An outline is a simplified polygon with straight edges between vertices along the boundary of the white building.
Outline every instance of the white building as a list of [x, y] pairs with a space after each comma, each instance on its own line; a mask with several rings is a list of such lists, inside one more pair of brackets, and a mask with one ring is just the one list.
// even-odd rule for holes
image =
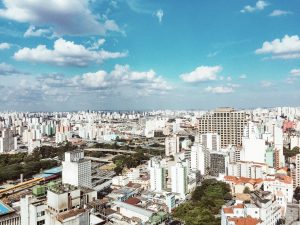
[[33, 139], [29, 139], [28, 144], [28, 153], [32, 153], [35, 148], [37, 148], [41, 147], [41, 140], [39, 139], [37, 140]]
[[195, 143], [191, 148], [191, 169], [194, 170], [199, 170], [202, 175], [206, 174], [207, 169], [209, 166], [209, 152], [199, 143]]
[[255, 178], [255, 179], [260, 178], [265, 178], [267, 174], [274, 174], [274, 169], [269, 168], [267, 164], [261, 163], [250, 162], [244, 161], [238, 161], [240, 162], [233, 163], [229, 163], [228, 166], [228, 174], [226, 175], [238, 177]]
[[140, 169], [138, 168], [130, 168], [129, 170], [125, 172], [125, 176], [128, 177], [129, 181], [131, 182], [136, 180], [140, 178]]
[[221, 148], [221, 139], [219, 134], [215, 133], [207, 133], [205, 134], [200, 134], [200, 142], [204, 148], [205, 147], [208, 151], [219, 151]]
[[37, 199], [36, 197], [29, 195], [28, 195], [23, 198], [21, 198], [20, 203], [21, 221], [21, 225], [36, 224], [45, 224], [45, 211], [47, 207], [44, 199]]
[[176, 135], [172, 135], [174, 136], [166, 137], [165, 142], [165, 155], [168, 156], [173, 155], [173, 156], [179, 152], [180, 150], [180, 143], [179, 136]]
[[9, 129], [6, 128], [1, 131], [0, 132], [0, 153], [5, 153], [16, 150], [17, 148], [17, 137], [14, 137], [14, 136], [13, 132]]
[[290, 139], [290, 149], [293, 149], [295, 147], [300, 147], [300, 137], [298, 136], [291, 136]]
[[151, 159], [150, 161], [149, 159], [149, 164], [150, 180], [150, 189], [153, 191], [160, 192], [164, 190], [166, 186], [166, 176], [165, 169], [162, 165], [160, 161], [157, 159]]
[[242, 140], [241, 160], [247, 161], [251, 161], [261, 163], [265, 163], [265, 152], [267, 148], [266, 143], [265, 145], [265, 140], [262, 139], [257, 127], [256, 126], [253, 122], [248, 122], [247, 126], [245, 126], [244, 133]]
[[292, 203], [293, 199], [293, 181], [291, 177], [282, 175], [277, 175], [279, 176], [268, 176], [263, 182], [263, 190], [266, 191], [273, 193], [276, 198], [277, 203], [282, 207], [283, 215], [284, 217], [288, 203]]
[[256, 192], [251, 193], [251, 202], [246, 204], [241, 202], [237, 202], [233, 205], [228, 207], [224, 206], [221, 211], [221, 225], [237, 225], [241, 224], [262, 225], [276, 225], [278, 221], [282, 218], [281, 212], [281, 208], [275, 200], [274, 202], [274, 196], [272, 193], [268, 192], [263, 193], [258, 191], [254, 191]]
[[116, 176], [112, 178], [112, 185], [117, 186], [126, 186], [129, 182], [129, 178], [125, 176]]
[[68, 184], [73, 185], [79, 187], [85, 187], [92, 188], [91, 169], [91, 161], [89, 160], [84, 159], [84, 151], [80, 150], [76, 151], [68, 152], [65, 153], [65, 159], [62, 163], [63, 168], [62, 171], [62, 181], [64, 184]]
[[90, 212], [85, 207], [85, 205], [97, 199], [97, 192], [91, 189], [85, 188], [78, 188], [74, 186], [66, 184], [57, 183], [50, 186], [47, 192], [47, 198], [37, 198], [30, 195], [20, 199], [21, 225], [44, 225], [90, 225]]
[[88, 203], [97, 199], [97, 192], [90, 189], [86, 189], [78, 188], [74, 186], [65, 184], [59, 184], [51, 187], [47, 192], [47, 208], [45, 216], [46, 220], [46, 225], [90, 225], [89, 212], [84, 206]]
[[175, 165], [171, 167], [171, 184], [172, 192], [174, 193], [178, 193], [182, 199], [183, 198], [184, 198], [188, 191], [188, 168], [186, 164], [185, 166], [183, 162], [179, 162]]
[[154, 213], [154, 212], [140, 207], [125, 203], [126, 202], [115, 202], [114, 206], [113, 204], [111, 208], [117, 211], [122, 215], [126, 216], [128, 218], [134, 218], [132, 217], [138, 218], [141, 220], [141, 224], [145, 224], [151, 217]]

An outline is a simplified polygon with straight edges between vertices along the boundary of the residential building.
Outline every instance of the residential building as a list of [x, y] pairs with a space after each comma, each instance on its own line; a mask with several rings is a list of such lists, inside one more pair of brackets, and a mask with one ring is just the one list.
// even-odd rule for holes
[[175, 164], [177, 165], [172, 166], [171, 169], [171, 189], [173, 193], [176, 193], [180, 195], [180, 197], [184, 199], [188, 191], [188, 166], [182, 162], [179, 162]]

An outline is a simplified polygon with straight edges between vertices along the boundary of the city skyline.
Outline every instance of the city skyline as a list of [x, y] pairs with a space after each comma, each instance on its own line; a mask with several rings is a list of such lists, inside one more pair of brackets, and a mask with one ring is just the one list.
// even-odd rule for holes
[[284, 106], [297, 106], [300, 93], [298, 89], [300, 73], [300, 28], [298, 23], [300, 7], [296, 0], [290, 0], [284, 3], [277, 0], [263, 1], [202, 1], [187, 4], [172, 1], [112, 0], [91, 1], [85, 0], [49, 0], [45, 6], [41, 1], [17, 0], [3, 0], [0, 4], [0, 25], [1, 29], [0, 48], [0, 110], [37, 111], [104, 110], [199, 109], [211, 109], [221, 106], [230, 106], [238, 108], [246, 108]]

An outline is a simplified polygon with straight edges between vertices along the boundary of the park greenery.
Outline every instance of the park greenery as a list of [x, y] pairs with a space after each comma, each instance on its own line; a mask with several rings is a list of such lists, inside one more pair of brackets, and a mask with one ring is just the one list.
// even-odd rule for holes
[[147, 160], [149, 160], [149, 156], [148, 156], [144, 153], [142, 151], [138, 151], [138, 152], [131, 155], [119, 155], [113, 158], [113, 161], [116, 166], [114, 169], [114, 170], [117, 175], [122, 173], [123, 169], [126, 168], [133, 168], [138, 166], [145, 162]]
[[283, 148], [283, 153], [286, 159], [287, 159], [296, 155], [300, 153], [300, 148], [296, 146], [295, 148], [294, 146], [294, 148], [290, 150], [286, 148]]
[[[59, 165], [61, 160], [63, 160], [65, 152], [70, 151], [77, 149], [77, 147], [68, 142], [67, 142], [57, 147], [49, 146], [44, 146], [34, 149], [31, 154], [24, 153], [8, 154], [0, 154], [0, 184], [8, 180], [14, 180], [19, 178], [22, 173], [25, 179], [30, 178], [35, 174], [39, 173], [42, 170], [51, 168]], [[113, 143], [99, 143], [95, 144], [94, 148], [114, 149], [129, 150], [136, 151], [136, 153], [132, 155], [117, 155], [114, 159], [116, 166], [115, 170], [117, 174], [120, 174], [124, 168], [130, 168], [135, 167], [141, 164], [145, 160], [149, 159], [149, 156], [160, 155], [164, 152], [154, 149], [145, 149], [139, 146], [135, 147], [130, 147], [129, 145], [121, 146], [116, 142]], [[103, 157], [107, 154], [104, 152], [100, 152], [86, 151], [85, 155], [98, 158]], [[111, 154], [119, 154], [117, 153], [110, 153]]]
[[220, 218], [216, 215], [220, 214], [220, 211], [223, 205], [232, 198], [229, 185], [223, 182], [218, 181], [214, 179], [208, 179], [203, 181], [201, 186], [196, 187], [194, 191], [191, 196], [191, 200], [188, 201], [180, 205], [175, 209], [173, 213], [173, 217], [183, 222], [187, 225], [220, 225]]
[[29, 178], [33, 175], [38, 173], [42, 170], [51, 168], [58, 165], [60, 163], [56, 160], [53, 160], [53, 158], [63, 159], [64, 153], [73, 150], [77, 148], [69, 143], [65, 143], [67, 144], [57, 147], [47, 146], [43, 146], [39, 148], [34, 149], [34, 151], [30, 154], [25, 153], [7, 154], [0, 154], [0, 183], [4, 182], [8, 180], [14, 180], [19, 178], [20, 174], [24, 174], [24, 178]]

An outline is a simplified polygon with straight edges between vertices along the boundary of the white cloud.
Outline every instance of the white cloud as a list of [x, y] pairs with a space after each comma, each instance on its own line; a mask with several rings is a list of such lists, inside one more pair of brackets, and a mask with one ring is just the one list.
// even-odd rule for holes
[[33, 0], [2, 0], [4, 8], [0, 9], [0, 17], [24, 23], [28, 23], [39, 26], [48, 26], [53, 27], [54, 31], [59, 34], [82, 35], [88, 35], [93, 34], [98, 35], [102, 35], [109, 31], [121, 31], [115, 21], [106, 19], [101, 21], [89, 10], [89, 0], [47, 0], [47, 5], [43, 1]]
[[247, 77], [247, 75], [245, 74], [243, 74], [239, 76], [239, 79], [246, 79]]
[[214, 57], [220, 53], [217, 51], [214, 52], [211, 52], [207, 54], [207, 57], [210, 58]]
[[[16, 69], [11, 65], [4, 63], [0, 63], [0, 76], [10, 75], [15, 74], [20, 74], [21, 72]], [[23, 74], [25, 74], [24, 72]]]
[[10, 44], [8, 43], [7, 43], [3, 42], [5, 43], [0, 43], [0, 50], [9, 49], [10, 48]]
[[162, 76], [158, 76], [154, 70], [144, 71], [137, 71], [131, 70], [130, 65], [119, 65], [117, 64], [111, 72], [107, 72], [102, 70], [92, 73], [86, 73], [80, 76], [77, 76], [67, 81], [61, 79], [60, 81], [62, 85], [78, 87], [83, 87], [86, 89], [116, 89], [120, 88], [129, 87], [134, 90], [145, 91], [149, 94], [157, 91], [160, 93], [168, 91], [172, 89], [172, 88]]
[[54, 45], [54, 49], [49, 49], [44, 45], [39, 45], [35, 48], [29, 49], [31, 48], [25, 48], [21, 49], [14, 54], [14, 59], [21, 61], [28, 61], [30, 62], [55, 64], [61, 66], [67, 65], [80, 66], [86, 66], [92, 62], [100, 63], [104, 60], [118, 58], [127, 56], [127, 53], [117, 52], [110, 52], [103, 50], [97, 51], [93, 51], [89, 50], [82, 45], [69, 41], [65, 40], [61, 38], [55, 41]]
[[269, 87], [273, 86], [274, 85], [271, 81], [263, 80], [265, 81], [261, 81], [261, 86], [266, 88]]
[[92, 44], [92, 45], [89, 49], [93, 50], [98, 49], [100, 48], [98, 47], [100, 47], [105, 43], [105, 39], [100, 39], [98, 40]]
[[285, 83], [290, 84], [294, 84], [297, 79], [294, 75], [293, 77], [288, 77], [285, 81]]
[[269, 16], [274, 17], [282, 16], [292, 14], [292, 12], [290, 11], [279, 10], [277, 9], [278, 10], [273, 10], [272, 13], [269, 14]]
[[181, 74], [180, 77], [183, 81], [192, 83], [193, 82], [200, 82], [209, 81], [213, 81], [217, 79], [217, 74], [222, 71], [222, 67], [220, 66], [215, 66], [211, 67], [207, 66], [202, 66], [198, 67], [193, 71], [189, 73]]
[[[64, 110], [68, 107], [79, 109], [85, 105], [91, 108], [101, 107], [102, 102], [106, 102], [106, 107], [110, 107], [114, 104], [118, 107], [122, 104], [126, 105], [137, 101], [141, 108], [147, 107], [146, 98], [138, 98], [150, 96], [160, 97], [168, 93], [173, 88], [163, 77], [158, 75], [155, 71], [151, 69], [146, 71], [139, 71], [131, 69], [129, 65], [115, 65], [114, 69], [110, 71], [101, 70], [70, 77], [55, 73], [51, 74], [34, 75], [30, 74], [25, 75], [20, 73], [7, 76], [0, 76], [0, 93], [3, 97], [0, 101], [0, 106], [4, 107], [2, 103], [12, 103], [17, 105], [16, 107], [31, 107], [37, 105], [39, 110], [52, 105], [54, 111], [59, 107]], [[0, 64], [0, 70], [3, 68], [9, 71], [13, 69], [10, 65]], [[59, 106], [56, 104], [63, 103]], [[129, 102], [124, 103], [124, 100]]]
[[130, 69], [129, 65], [116, 65], [114, 69], [110, 74], [115, 83], [117, 82], [121, 85], [128, 85], [128, 84], [137, 88], [141, 88], [145, 90], [147, 89], [151, 92], [156, 90], [157, 91], [163, 91], [163, 92], [171, 90], [172, 88], [162, 76], [158, 76], [154, 70], [144, 71], [134, 71]]
[[300, 58], [300, 40], [298, 35], [290, 36], [286, 35], [280, 40], [281, 39], [276, 39], [270, 42], [266, 41], [267, 42], [264, 42], [261, 48], [256, 50], [255, 53], [258, 54], [272, 54], [271, 58], [276, 59], [291, 59]]
[[106, 84], [105, 79], [107, 75], [107, 72], [105, 71], [100, 70], [95, 73], [86, 73], [82, 75], [82, 78], [81, 83], [87, 87], [95, 88], [104, 87]]
[[208, 92], [215, 94], [225, 94], [232, 93], [234, 92], [234, 88], [230, 86], [222, 86], [212, 87], [210, 86], [206, 88], [205, 91]]
[[50, 30], [46, 29], [39, 29], [34, 26], [35, 25], [30, 25], [29, 27], [24, 34], [24, 37], [39, 37], [47, 35], [45, 34], [50, 34], [51, 32]]
[[291, 75], [294, 76], [300, 76], [300, 69], [292, 69], [290, 72]]
[[164, 11], [161, 9], [160, 9], [156, 11], [155, 14], [155, 15], [158, 19], [159, 23], [161, 23], [164, 15]]
[[269, 4], [265, 1], [260, 0], [256, 2], [255, 6], [246, 5], [241, 11], [243, 13], [252, 13], [252, 12], [264, 10], [266, 6], [267, 7]]

